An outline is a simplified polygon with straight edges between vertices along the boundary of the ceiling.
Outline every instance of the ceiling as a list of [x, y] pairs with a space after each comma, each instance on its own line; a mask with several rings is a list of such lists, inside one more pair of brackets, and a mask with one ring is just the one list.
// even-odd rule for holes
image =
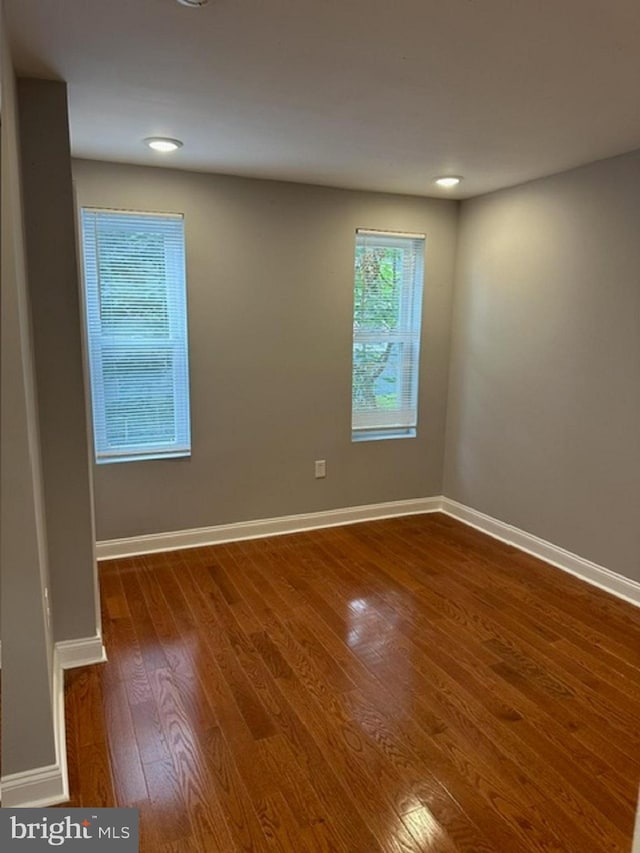
[[[419, 195], [472, 196], [640, 147], [640, 3], [636, 0], [254, 0], [212, 0], [202, 9], [188, 9], [171, 0], [4, 0], [16, 64], [22, 75], [59, 78], [68, 81], [72, 146], [74, 156]], [[153, 134], [180, 138], [185, 146], [171, 156], [150, 152], [140, 140]], [[466, 177], [458, 190], [441, 191], [433, 185], [433, 176], [454, 173]]]

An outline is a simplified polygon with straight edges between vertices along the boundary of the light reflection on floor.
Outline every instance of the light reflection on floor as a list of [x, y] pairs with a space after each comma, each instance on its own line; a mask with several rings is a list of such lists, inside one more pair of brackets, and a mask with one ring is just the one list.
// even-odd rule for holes
[[[393, 669], [393, 692], [379, 697], [386, 715], [390, 730], [395, 730], [395, 722], [399, 724], [413, 704], [413, 674], [411, 664], [411, 656], [406, 654], [406, 646], [402, 641], [396, 626], [399, 618], [397, 614], [384, 615], [377, 609], [376, 604], [365, 598], [357, 598], [350, 601], [347, 610], [348, 630], [347, 643], [355, 655], [368, 669], [363, 677], [358, 665], [348, 672], [356, 685], [363, 688], [365, 696], [368, 693], [371, 675], [376, 675], [384, 684], [387, 680], [385, 673], [391, 666]], [[362, 717], [355, 706], [352, 710], [354, 720], [364, 729], [369, 712], [365, 706]]]
[[397, 618], [392, 620], [381, 615], [373, 605], [365, 598], [357, 598], [349, 602], [347, 617], [349, 625], [347, 640], [349, 647], [355, 650], [359, 648], [366, 648], [371, 653], [379, 653], [386, 648], [395, 631], [395, 622]]
[[403, 823], [411, 833], [420, 846], [420, 850], [426, 853], [432, 849], [436, 849], [442, 835], [441, 828], [429, 810], [426, 806], [420, 805], [419, 807], [411, 811], [403, 816]]

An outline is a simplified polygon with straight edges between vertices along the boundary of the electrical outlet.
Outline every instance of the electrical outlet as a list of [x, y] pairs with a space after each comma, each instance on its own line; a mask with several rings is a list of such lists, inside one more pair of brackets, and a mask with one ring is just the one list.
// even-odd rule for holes
[[326, 460], [315, 460], [315, 478], [326, 478]]

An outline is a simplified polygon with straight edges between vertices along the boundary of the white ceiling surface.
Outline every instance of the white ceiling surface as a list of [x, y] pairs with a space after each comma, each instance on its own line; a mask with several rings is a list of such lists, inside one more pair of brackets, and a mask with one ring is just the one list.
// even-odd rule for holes
[[[73, 154], [83, 157], [403, 193], [468, 197], [640, 147], [640, 3], [636, 0], [227, 0], [213, 0], [203, 9], [187, 9], [172, 0], [5, 0], [17, 68], [21, 74], [59, 78], [68, 81]], [[169, 157], [150, 152], [140, 141], [151, 134], [182, 138], [185, 147]], [[444, 173], [465, 175], [461, 189], [447, 192], [434, 188], [431, 178]]]

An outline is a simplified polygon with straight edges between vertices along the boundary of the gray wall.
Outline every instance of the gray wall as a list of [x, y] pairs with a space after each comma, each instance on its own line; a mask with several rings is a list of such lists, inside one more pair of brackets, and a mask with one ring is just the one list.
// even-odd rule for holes
[[90, 460], [83, 369], [79, 281], [76, 253], [74, 200], [71, 175], [66, 90], [65, 83], [40, 80], [18, 80], [18, 90], [28, 276], [32, 311], [34, 344], [54, 634], [55, 641], [94, 636], [97, 632], [96, 579]]
[[54, 763], [55, 757], [52, 700], [52, 640], [44, 598], [48, 577], [36, 399], [23, 232], [15, 82], [0, 7], [2, 98], [1, 231], [2, 251], [0, 303], [0, 432], [2, 439], [0, 446], [0, 556], [2, 599], [2, 776]]
[[640, 151], [470, 201], [462, 205], [457, 265], [444, 492], [447, 496], [543, 538], [631, 578], [640, 580], [640, 311]]
[[[97, 465], [95, 479], [97, 536], [99, 540], [386, 501], [441, 494], [453, 268], [458, 205], [454, 202], [351, 191], [77, 160], [73, 168], [80, 205], [184, 212], [186, 229], [192, 404], [193, 456], [189, 459]], [[427, 236], [419, 430], [418, 438], [352, 444], [350, 426], [352, 303], [354, 237], [356, 227], [422, 232]], [[314, 480], [313, 461], [327, 459], [327, 480]]]

